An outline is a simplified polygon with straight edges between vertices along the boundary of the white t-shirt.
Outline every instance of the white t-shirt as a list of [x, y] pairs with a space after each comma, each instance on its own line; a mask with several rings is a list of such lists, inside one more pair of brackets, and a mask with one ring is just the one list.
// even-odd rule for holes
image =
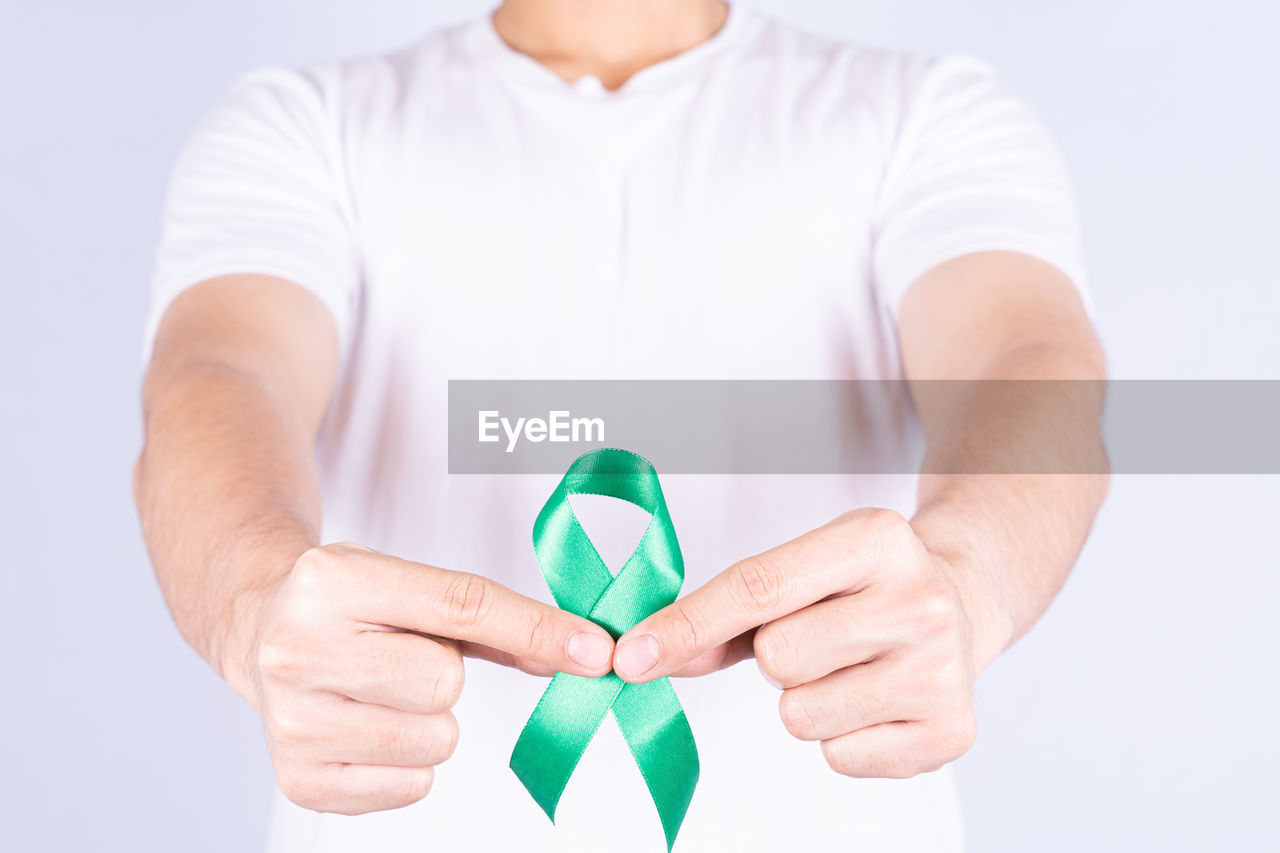
[[[1039, 255], [1081, 282], [1075, 218], [1065, 170], [1042, 125], [974, 58], [931, 58], [871, 50], [806, 35], [736, 6], [713, 39], [641, 72], [612, 94], [590, 76], [572, 84], [503, 44], [488, 17], [434, 33], [398, 52], [301, 70], [263, 70], [245, 76], [195, 132], [176, 168], [167, 205], [147, 343], [170, 299], [184, 287], [219, 274], [250, 271], [282, 276], [312, 290], [330, 307], [340, 330], [343, 368], [317, 450], [325, 497], [324, 534], [442, 567], [484, 573], [524, 593], [550, 602], [530, 544], [531, 523], [558, 478], [447, 475], [446, 380], [487, 378], [897, 378], [903, 373], [895, 333], [895, 311], [907, 287], [928, 268], [962, 253], [999, 248]], [[546, 682], [484, 662], [468, 661], [467, 685], [457, 710], [462, 740], [424, 802], [402, 810], [352, 818], [314, 814], [277, 797], [269, 849], [278, 853], [518, 850], [663, 850], [662, 830], [637, 768], [609, 717], [568, 784], [553, 827], [507, 767], [511, 749]], [[905, 781], [848, 779], [828, 769], [817, 746], [788, 736], [777, 715], [777, 694], [749, 662], [711, 676], [675, 681], [701, 754], [701, 778], [676, 849], [947, 851], [960, 849], [960, 817], [948, 769]], [[913, 509], [912, 477], [671, 477], [662, 480], [685, 555], [688, 591], [728, 565], [862, 505]]]

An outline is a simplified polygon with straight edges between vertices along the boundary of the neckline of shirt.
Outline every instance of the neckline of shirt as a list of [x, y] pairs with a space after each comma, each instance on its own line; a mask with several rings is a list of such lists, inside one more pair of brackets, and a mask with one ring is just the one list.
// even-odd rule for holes
[[469, 40], [479, 59], [488, 64], [502, 77], [531, 87], [601, 100], [615, 100], [642, 93], [664, 90], [691, 79], [695, 70], [713, 58], [721, 55], [742, 42], [750, 14], [737, 3], [729, 3], [725, 20], [717, 31], [704, 41], [678, 54], [637, 71], [619, 89], [608, 91], [596, 76], [587, 75], [571, 81], [529, 56], [514, 49], [503, 40], [495, 28], [491, 12], [481, 16], [470, 26]]

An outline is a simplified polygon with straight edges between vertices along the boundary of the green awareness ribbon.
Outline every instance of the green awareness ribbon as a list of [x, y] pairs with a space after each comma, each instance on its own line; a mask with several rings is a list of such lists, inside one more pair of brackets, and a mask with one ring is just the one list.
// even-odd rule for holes
[[[683, 560], [655, 469], [646, 459], [628, 451], [606, 448], [582, 454], [570, 467], [538, 515], [533, 530], [534, 550], [547, 583], [559, 607], [600, 624], [616, 639], [648, 615], [674, 602], [684, 579]], [[569, 778], [606, 715], [611, 709], [657, 808], [670, 852], [698, 781], [699, 761], [691, 729], [671, 683], [666, 677], [642, 684], [626, 684], [613, 671], [596, 679], [562, 673], [556, 673], [518, 738], [510, 762], [510, 767], [554, 824], [556, 807]], [[568, 497], [577, 494], [596, 494], [624, 500], [647, 511], [653, 517], [639, 543], [615, 578], [609, 571], [572, 510]]]

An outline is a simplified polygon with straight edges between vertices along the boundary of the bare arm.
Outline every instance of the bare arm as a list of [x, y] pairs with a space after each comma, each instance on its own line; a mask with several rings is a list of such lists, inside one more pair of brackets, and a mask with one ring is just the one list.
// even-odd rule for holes
[[190, 642], [260, 714], [280, 789], [295, 803], [316, 810], [353, 814], [408, 805], [429, 793], [435, 767], [452, 755], [459, 731], [450, 709], [458, 701], [464, 678], [463, 653], [546, 674], [556, 671], [596, 677], [609, 671], [614, 642], [607, 632], [587, 620], [517, 594], [483, 577], [404, 560], [352, 543], [319, 544], [321, 502], [312, 449], [334, 380], [338, 349], [333, 322], [319, 299], [289, 282], [244, 274], [197, 284], [174, 300], [160, 327], [145, 388], [146, 443], [134, 475], [136, 496], [155, 570], [177, 623]]
[[[919, 511], [911, 521], [886, 509], [856, 509], [785, 544], [734, 564], [705, 585], [638, 624], [618, 641], [613, 665], [622, 679], [641, 683], [670, 673], [696, 676], [753, 654], [766, 678], [780, 688], [779, 709], [783, 724], [797, 739], [819, 741], [829, 765], [843, 775], [905, 777], [940, 767], [968, 750], [976, 735], [972, 693], [975, 677], [1046, 608], [1076, 557], [1107, 487], [1104, 474], [957, 474], [921, 476]], [[903, 353], [910, 379], [1100, 379], [1105, 374], [1100, 350], [1077, 294], [1066, 277], [1041, 261], [1012, 253], [979, 253], [940, 265], [912, 285], [899, 316]], [[1042, 407], [1005, 407], [984, 383], [920, 383], [916, 397], [927, 435], [926, 470], [1024, 470], [1029, 453], [1044, 471], [1100, 471], [1099, 400], [1033, 395]], [[1064, 428], [1045, 442], [1046, 423]]]
[[255, 708], [259, 706], [250, 653], [265, 607], [300, 555], [318, 542], [321, 514], [319, 487], [312, 459], [315, 436], [331, 392], [337, 363], [337, 338], [331, 317], [316, 297], [292, 283], [263, 276], [239, 275], [197, 284], [174, 299], [157, 334], [144, 389], [145, 444], [134, 471], [135, 496], [156, 574], [180, 630], [197, 651]]
[[[907, 373], [912, 380], [1095, 380], [1054, 386], [1030, 396], [1037, 408], [1024, 411], [1000, 406], [1010, 398], [991, 382], [925, 383], [915, 396], [928, 442], [925, 470], [973, 469], [972, 457], [983, 457], [982, 466], [1015, 474], [925, 474], [920, 477], [918, 508], [911, 525], [929, 549], [947, 562], [973, 624], [975, 661], [979, 671], [1034, 624], [1058, 591], [1076, 559], [1107, 490], [1106, 459], [1100, 432], [1101, 392], [1107, 369], [1102, 351], [1075, 288], [1061, 272], [1031, 257], [1007, 253], [986, 253], [961, 257], [926, 274], [907, 294], [900, 315], [900, 334]], [[1031, 469], [1061, 473], [1025, 473]]]

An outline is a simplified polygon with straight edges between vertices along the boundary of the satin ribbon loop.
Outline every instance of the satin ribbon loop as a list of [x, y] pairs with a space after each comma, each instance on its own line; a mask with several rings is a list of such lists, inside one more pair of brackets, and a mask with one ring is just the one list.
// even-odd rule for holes
[[[646, 459], [628, 451], [610, 448], [591, 451], [574, 461], [538, 515], [533, 530], [534, 549], [545, 580], [559, 607], [600, 624], [616, 639], [648, 615], [674, 602], [684, 579], [683, 560], [655, 469]], [[696, 748], [688, 722], [670, 681], [665, 677], [641, 685], [627, 684], [612, 672], [596, 679], [556, 673], [519, 736], [509, 766], [552, 821], [565, 786], [603, 719], [611, 709], [659, 813], [670, 852], [690, 802], [700, 773]], [[573, 512], [568, 499], [573, 494], [596, 494], [624, 500], [650, 513], [652, 519], [640, 541], [616, 577], [611, 574]]]

